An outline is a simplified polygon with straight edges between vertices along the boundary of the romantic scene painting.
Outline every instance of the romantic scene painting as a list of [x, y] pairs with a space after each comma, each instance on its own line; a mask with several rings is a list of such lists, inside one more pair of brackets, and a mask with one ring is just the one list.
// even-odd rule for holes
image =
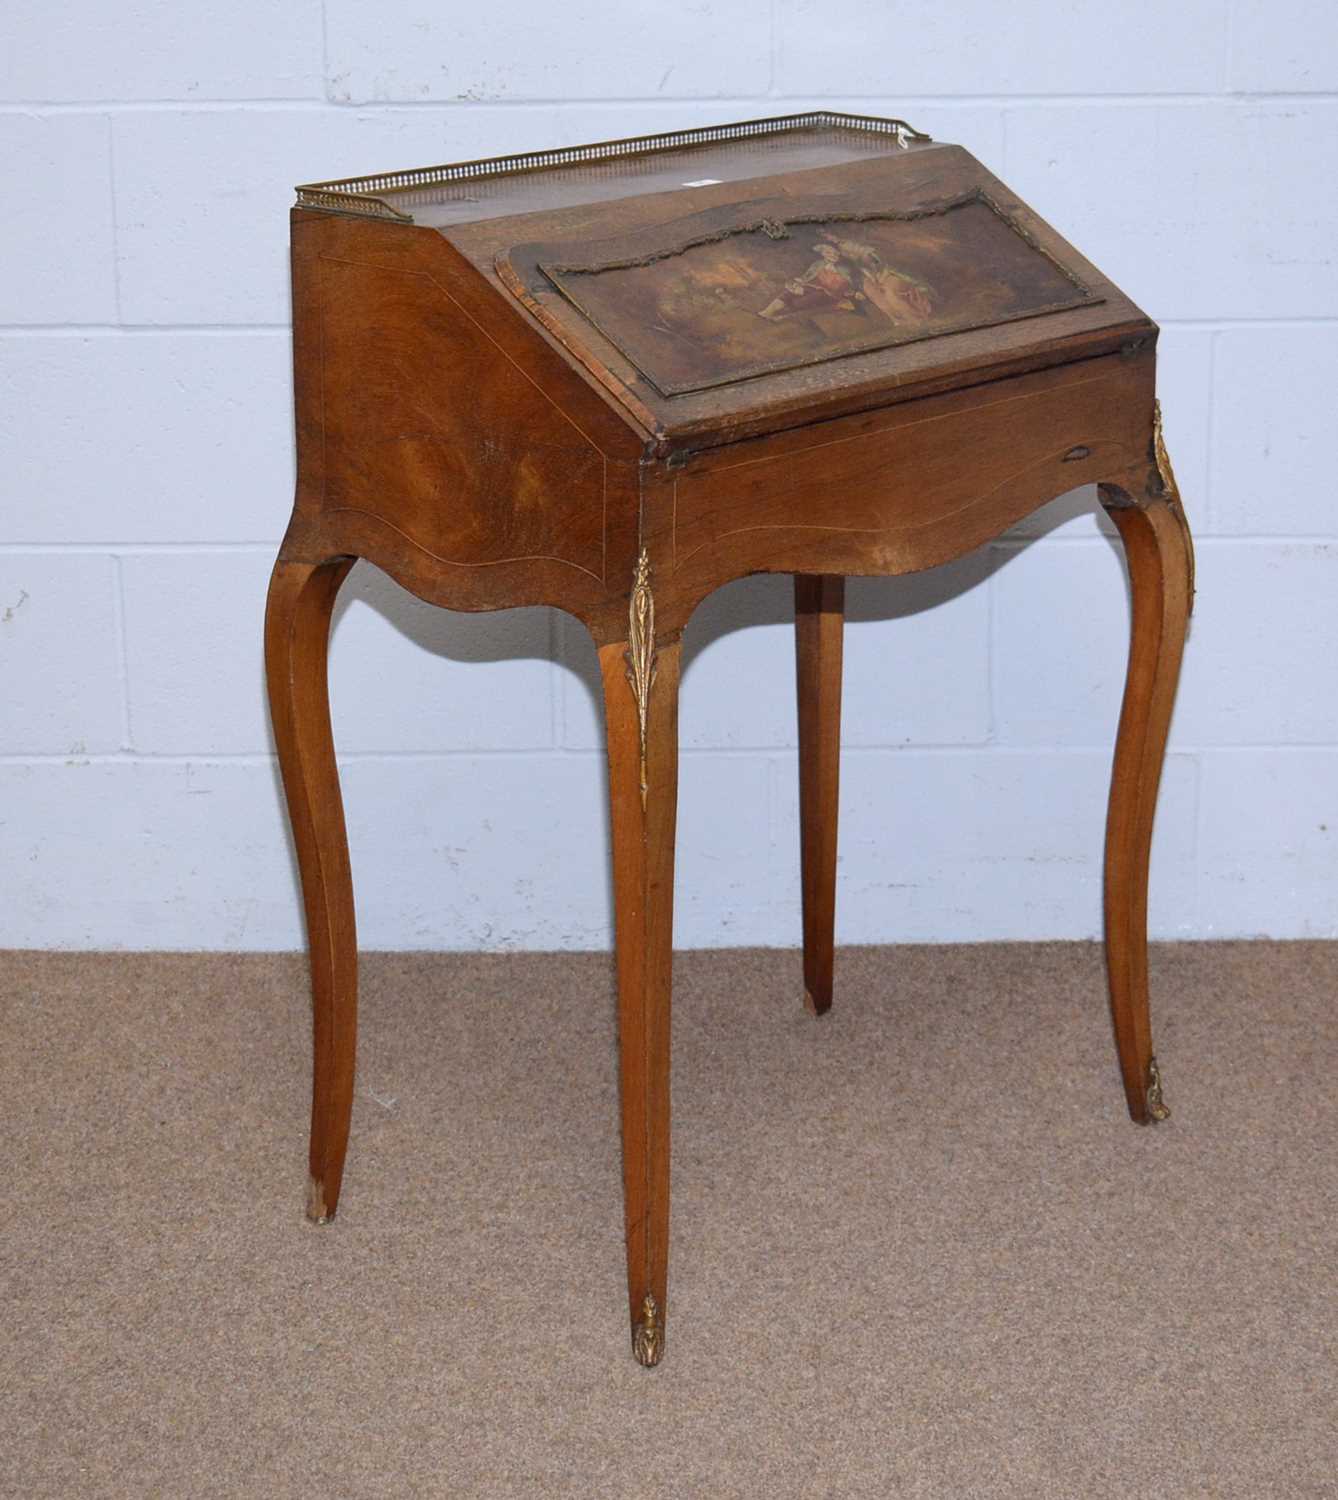
[[921, 217], [766, 221], [635, 264], [543, 267], [550, 280], [666, 395], [679, 394], [856, 352], [926, 339], [1096, 301], [986, 202], [976, 199]]

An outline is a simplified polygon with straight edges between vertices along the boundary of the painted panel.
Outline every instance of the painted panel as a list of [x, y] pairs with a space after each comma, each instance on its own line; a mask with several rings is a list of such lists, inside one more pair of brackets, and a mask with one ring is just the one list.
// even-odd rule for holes
[[697, 235], [666, 244], [662, 229], [649, 244], [615, 243], [574, 247], [529, 247], [543, 276], [665, 395], [683, 394], [863, 351], [917, 342], [1102, 301], [978, 189], [953, 199], [901, 212], [777, 213], [713, 230], [699, 223]]

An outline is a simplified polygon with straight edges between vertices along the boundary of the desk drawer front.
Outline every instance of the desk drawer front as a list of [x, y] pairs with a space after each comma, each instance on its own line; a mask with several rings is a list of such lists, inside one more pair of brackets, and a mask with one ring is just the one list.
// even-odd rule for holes
[[1049, 499], [1088, 482], [1121, 479], [1143, 459], [1151, 424], [1152, 362], [1111, 357], [846, 419], [705, 454], [675, 479], [672, 507], [674, 576], [684, 585], [740, 571], [904, 572], [935, 565], [970, 551]]

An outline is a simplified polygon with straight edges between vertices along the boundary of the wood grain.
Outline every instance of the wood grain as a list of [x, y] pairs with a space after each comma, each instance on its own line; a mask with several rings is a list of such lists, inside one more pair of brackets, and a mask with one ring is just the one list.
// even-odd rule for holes
[[673, 893], [677, 784], [677, 718], [681, 644], [678, 639], [657, 642], [647, 730], [647, 793], [644, 810], [641, 795], [641, 744], [636, 702], [628, 678], [630, 642], [612, 642], [600, 648], [609, 771], [619, 1007], [620, 1078], [629, 1309], [634, 1333], [648, 1294], [654, 1298], [663, 1328], [667, 1305], [670, 1098], [669, 1089]]
[[[670, 1010], [680, 634], [699, 603], [722, 584], [757, 571], [795, 574], [805, 988], [817, 1013], [832, 1003], [845, 576], [900, 574], [949, 562], [986, 543], [1058, 493], [1099, 482], [1127, 547], [1135, 613], [1107, 828], [1106, 938], [1115, 1029], [1130, 1113], [1146, 1119], [1151, 1056], [1146, 961], [1147, 868], [1155, 803], [1188, 606], [1189, 535], [1153, 441], [1156, 325], [964, 150], [931, 144], [839, 150], [805, 138], [772, 174], [746, 142], [694, 149], [695, 178], [722, 180], [682, 191], [629, 191], [614, 168], [587, 165], [545, 188], [528, 174], [425, 194], [404, 189], [425, 222], [409, 224], [295, 208], [291, 221], [298, 474], [293, 511], [270, 586], [265, 658], [275, 736], [298, 857], [311, 958], [314, 1060], [310, 1151], [313, 1217], [329, 1219], [339, 1202], [356, 1062], [357, 959], [352, 886], [326, 686], [327, 637], [336, 593], [354, 558], [365, 558], [430, 603], [470, 611], [545, 604], [567, 610], [588, 628], [600, 653], [607, 740], [616, 926], [627, 1280], [634, 1352], [649, 1365], [663, 1353], [668, 1286]], [[979, 188], [1031, 242], [1101, 298], [1089, 305], [804, 365], [672, 397], [656, 392], [599, 332], [577, 322], [507, 260], [515, 246], [630, 236], [653, 247], [694, 216], [716, 227], [780, 201], [787, 223], [836, 207], [855, 215], [905, 211]], [[636, 579], [655, 651], [629, 683]], [[982, 286], [1007, 266], [982, 265]], [[624, 181], [646, 182], [644, 161]]]
[[[485, 214], [470, 222], [443, 225], [440, 231], [506, 295], [518, 289], [538, 320], [572, 351], [573, 359], [631, 410], [648, 414], [664, 457], [681, 449], [695, 450], [1014, 373], [1111, 353], [1155, 332], [1150, 321], [1127, 296], [981, 163], [959, 146], [938, 143], [815, 169], [733, 176], [731, 162], [748, 157], [746, 142], [720, 146], [716, 171], [704, 154], [700, 175], [727, 178], [720, 184], [631, 198], [591, 193], [592, 200], [510, 218]], [[1039, 248], [1070, 271], [1102, 301], [1071, 310], [900, 347], [863, 353], [690, 394], [664, 397], [602, 331], [575, 311], [552, 284], [532, 276], [534, 253], [518, 253], [524, 243], [579, 247], [574, 254], [594, 253], [599, 242], [660, 230], [667, 249], [680, 239], [683, 218], [694, 214], [707, 222], [738, 205], [764, 199], [784, 199], [791, 214], [818, 213], [835, 203], [845, 210], [916, 212], [928, 205], [979, 189]]]
[[269, 589], [265, 636], [266, 674], [276, 746], [298, 860], [306, 917], [313, 1003], [313, 1069], [308, 1216], [321, 1223], [333, 1218], [338, 1204], [350, 1126], [355, 1066], [357, 1013], [357, 951], [353, 893], [341, 793], [330, 722], [327, 674], [328, 636], [335, 597], [355, 559], [338, 558], [321, 565], [277, 562]]
[[349, 553], [368, 558], [411, 590], [443, 606], [472, 610], [545, 602], [567, 608], [588, 623], [613, 616], [636, 545], [636, 508], [644, 435], [554, 349], [509, 297], [504, 304], [471, 264], [435, 232], [294, 210], [292, 261], [298, 445], [298, 497], [281, 555], [296, 562]]
[[703, 452], [683, 463], [648, 472], [643, 479], [643, 529], [667, 565], [656, 599], [665, 621], [681, 627], [704, 596], [731, 579], [755, 571], [889, 576], [925, 569], [965, 556], [1058, 494], [1138, 468], [1146, 455], [1156, 366], [1150, 350], [1133, 358], [1111, 356], [944, 394]]
[[806, 1005], [816, 1015], [826, 1014], [832, 1004], [839, 799], [839, 771], [845, 581], [840, 577], [797, 575], [794, 582], [798, 717], [799, 803], [801, 846], [803, 960]]
[[1121, 533], [1128, 563], [1133, 607], [1127, 677], [1114, 757], [1108, 810], [1105, 869], [1105, 940], [1113, 1021], [1128, 1108], [1134, 1121], [1147, 1124], [1149, 1069], [1152, 1058], [1147, 953], [1147, 912], [1150, 851], [1160, 779], [1191, 604], [1191, 543], [1182, 511], [1163, 497], [1136, 505], [1118, 488], [1103, 488], [1102, 499]]

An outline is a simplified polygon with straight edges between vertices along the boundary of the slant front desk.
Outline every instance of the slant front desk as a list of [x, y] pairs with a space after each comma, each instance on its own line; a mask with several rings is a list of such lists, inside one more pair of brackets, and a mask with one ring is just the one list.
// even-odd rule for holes
[[669, 1190], [670, 991], [680, 640], [695, 606], [724, 582], [759, 571], [795, 575], [804, 964], [808, 1004], [819, 1015], [831, 1005], [844, 577], [930, 569], [981, 546], [1052, 497], [1093, 481], [1125, 544], [1132, 586], [1132, 639], [1106, 827], [1106, 943], [1115, 1034], [1129, 1113], [1140, 1123], [1166, 1115], [1149, 1033], [1145, 894], [1154, 808], [1193, 586], [1191, 542], [1162, 439], [1155, 389], [1156, 325], [962, 147], [934, 142], [900, 121], [816, 113], [300, 187], [291, 220], [298, 467], [295, 507], [273, 576], [266, 619], [272, 715], [304, 888], [315, 1008], [309, 1215], [333, 1217], [344, 1167], [354, 1076], [357, 959], [353, 894], [326, 689], [327, 636], [335, 594], [356, 558], [367, 558], [421, 598], [454, 610], [557, 605], [587, 625], [601, 657], [611, 796], [628, 1292], [634, 1355], [654, 1366], [665, 1348]]

